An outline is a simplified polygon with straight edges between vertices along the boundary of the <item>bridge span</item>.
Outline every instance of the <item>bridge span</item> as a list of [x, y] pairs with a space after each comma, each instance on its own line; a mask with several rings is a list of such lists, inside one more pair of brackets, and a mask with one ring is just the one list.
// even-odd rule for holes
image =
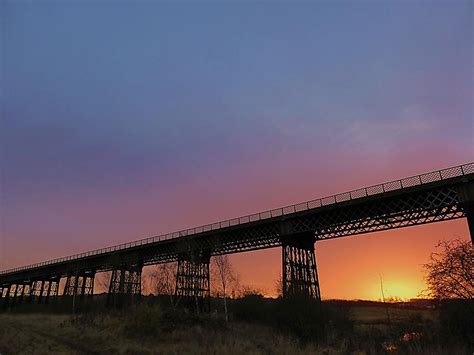
[[[5, 308], [28, 302], [47, 303], [61, 295], [66, 299], [70, 296], [81, 301], [93, 295], [95, 274], [99, 272], [111, 271], [108, 293], [108, 303], [116, 305], [131, 301], [141, 293], [141, 275], [143, 266], [177, 261], [176, 284], [176, 296], [180, 299], [196, 299], [203, 308], [207, 308], [210, 294], [209, 263], [212, 256], [267, 248], [282, 247], [283, 285], [283, 296], [304, 295], [320, 300], [320, 293], [314, 249], [315, 242], [321, 240], [467, 217], [471, 240], [474, 236], [474, 162], [359, 189], [276, 209], [162, 235], [7, 270], [0, 271], [0, 301]], [[62, 291], [60, 287], [61, 278], [65, 280]]]

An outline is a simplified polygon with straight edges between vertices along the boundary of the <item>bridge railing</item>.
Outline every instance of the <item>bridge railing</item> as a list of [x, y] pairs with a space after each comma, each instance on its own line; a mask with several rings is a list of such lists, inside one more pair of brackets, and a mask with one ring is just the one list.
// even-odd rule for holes
[[405, 178], [325, 197], [279, 208], [244, 216], [214, 223], [157, 236], [142, 239], [130, 242], [55, 259], [34, 264], [0, 271], [0, 275], [10, 273], [26, 270], [69, 261], [95, 255], [103, 254], [167, 240], [238, 225], [303, 211], [338, 203], [384, 193], [410, 187], [448, 179], [474, 173], [474, 162], [430, 172]]

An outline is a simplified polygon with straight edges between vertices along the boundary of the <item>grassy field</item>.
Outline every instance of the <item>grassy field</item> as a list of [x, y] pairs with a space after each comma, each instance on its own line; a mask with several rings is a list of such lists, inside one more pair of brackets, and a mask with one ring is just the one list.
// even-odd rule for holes
[[[232, 316], [227, 324], [216, 311], [210, 314], [197, 316], [190, 312], [167, 311], [156, 305], [143, 305], [120, 312], [92, 313], [74, 316], [62, 314], [5, 312], [0, 314], [0, 351], [1, 355], [14, 354], [221, 354], [347, 354], [410, 353], [433, 354], [473, 354], [468, 344], [435, 342], [427, 338], [425, 332], [438, 321], [438, 311], [431, 309], [418, 309], [368, 304], [347, 303], [343, 305], [345, 318], [348, 313], [351, 321], [344, 318], [327, 318], [328, 325], [340, 319], [345, 323], [350, 323], [352, 327], [344, 327], [343, 332], [337, 329], [340, 325], [326, 327], [325, 337], [311, 337], [302, 341], [298, 334], [283, 327], [275, 327], [271, 324], [254, 320], [253, 314], [248, 314], [249, 320]], [[313, 319], [304, 319], [303, 327], [310, 327]]]
[[115, 316], [100, 316], [93, 318], [74, 317], [62, 315], [30, 314], [15, 314], [13, 315], [0, 315], [0, 351], [2, 355], [23, 353], [24, 354], [111, 354], [115, 353], [126, 354], [209, 354], [236, 353], [245, 354], [263, 354], [316, 353], [319, 349], [312, 345], [301, 347], [295, 339], [276, 334], [267, 327], [236, 322], [218, 328], [199, 325], [193, 325], [184, 329], [178, 329], [149, 337], [137, 337], [128, 335], [122, 323], [121, 317]]

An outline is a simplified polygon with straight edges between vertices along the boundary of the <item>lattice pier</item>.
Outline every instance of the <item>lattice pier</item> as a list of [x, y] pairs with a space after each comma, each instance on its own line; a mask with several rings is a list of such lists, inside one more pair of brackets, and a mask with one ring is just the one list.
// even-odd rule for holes
[[[74, 273], [71, 273], [67, 275], [66, 281], [64, 286], [63, 297], [73, 296], [77, 296], [81, 301], [85, 296], [92, 297], [93, 293], [94, 286], [95, 272], [94, 270], [85, 270]], [[51, 290], [57, 294], [59, 287], [59, 280], [56, 280], [57, 282], [55, 286], [52, 286]]]
[[320, 292], [316, 266], [316, 260], [314, 250], [314, 245], [315, 239], [314, 234], [309, 233], [285, 237], [282, 241], [283, 291], [283, 297], [288, 298], [299, 296], [308, 297], [313, 299], [320, 300]]
[[107, 300], [107, 304], [115, 307], [119, 307], [130, 304], [141, 296], [141, 282], [142, 264], [128, 265], [123, 264], [112, 271]]
[[176, 279], [176, 287], [175, 291], [177, 302], [189, 306], [194, 305], [198, 311], [207, 312], [210, 310], [210, 283], [209, 268], [210, 256], [208, 253], [198, 252], [200, 253], [183, 254], [178, 257], [178, 261]]

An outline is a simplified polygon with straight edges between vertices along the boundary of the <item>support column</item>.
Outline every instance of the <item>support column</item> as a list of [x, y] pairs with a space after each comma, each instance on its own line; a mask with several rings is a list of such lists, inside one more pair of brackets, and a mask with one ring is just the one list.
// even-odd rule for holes
[[24, 291], [24, 287], [25, 287], [23, 282], [16, 285], [15, 296], [15, 303], [21, 304], [22, 302], [22, 298]]
[[26, 283], [25, 281], [22, 285], [21, 293], [20, 296], [19, 300], [19, 304], [22, 304], [24, 300], [25, 291], [28, 285], [27, 281]]
[[37, 303], [40, 304], [42, 303], [43, 294], [45, 289], [45, 281], [43, 280], [39, 280], [41, 281], [37, 281], [40, 283], [40, 287], [37, 300]]
[[459, 201], [459, 205], [465, 213], [467, 220], [472, 244], [474, 245], [474, 182], [472, 181], [457, 187], [457, 192]]
[[59, 290], [59, 285], [61, 277], [59, 276], [57, 276], [50, 280], [51, 284], [51, 286], [49, 296], [56, 302], [58, 298]]
[[8, 284], [6, 288], [6, 291], [4, 301], [4, 305], [3, 303], [4, 308], [7, 308], [9, 306], [10, 300], [10, 296], [11, 284]]
[[107, 298], [107, 303], [109, 306], [118, 307], [129, 305], [141, 297], [141, 284], [142, 262], [134, 264], [122, 264], [113, 269], [112, 271]]
[[18, 289], [18, 284], [14, 284], [13, 286], [14, 286], [11, 291], [12, 295], [11, 305], [13, 306], [16, 302], [17, 291]]
[[49, 302], [51, 292], [53, 283], [54, 282], [53, 279], [50, 278], [48, 281], [48, 284], [46, 290], [45, 300], [45, 304], [48, 304]]
[[289, 298], [299, 296], [308, 297], [320, 301], [320, 291], [317, 273], [314, 249], [315, 238], [313, 233], [304, 233], [306, 234], [291, 235], [285, 236], [282, 240], [282, 259], [283, 273], [282, 278], [283, 298]]
[[31, 303], [36, 295], [38, 291], [37, 289], [39, 285], [39, 282], [35, 280], [33, 281], [31, 281], [27, 300], [28, 303]]
[[64, 287], [63, 294], [63, 298], [70, 296], [74, 296], [77, 292], [77, 280], [78, 276], [77, 273], [68, 273], [66, 277], [66, 281]]
[[181, 302], [188, 305], [195, 305], [197, 311], [210, 312], [210, 282], [209, 271], [210, 255], [208, 252], [200, 251], [198, 252], [192, 252], [188, 254], [183, 254], [178, 257], [175, 294], [178, 303]]
[[472, 245], [474, 246], [474, 203], [473, 205], [467, 206], [464, 209], [465, 211], [469, 229], [471, 240]]
[[95, 275], [95, 271], [84, 271], [81, 275], [82, 280], [81, 284], [80, 293], [80, 297], [82, 301], [86, 295], [90, 299], [93, 295], [94, 283]]

